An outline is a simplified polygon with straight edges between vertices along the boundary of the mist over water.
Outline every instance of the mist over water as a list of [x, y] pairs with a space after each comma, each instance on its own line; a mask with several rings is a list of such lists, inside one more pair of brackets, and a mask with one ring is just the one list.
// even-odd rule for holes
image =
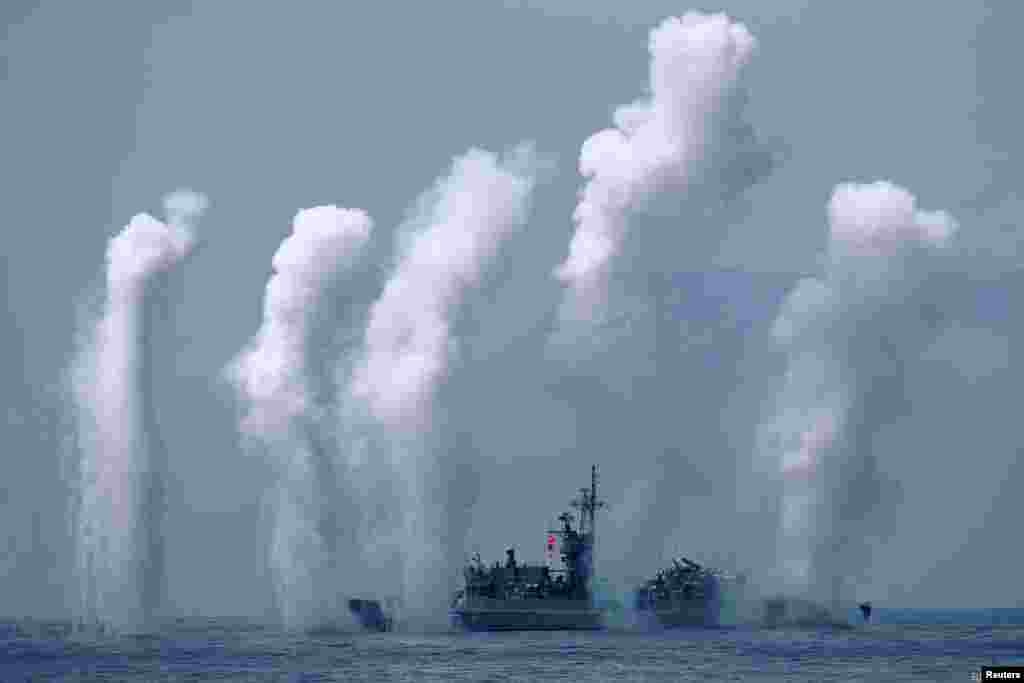
[[346, 616], [341, 594], [345, 585], [346, 565], [352, 566], [356, 551], [352, 530], [359, 520], [344, 508], [353, 491], [333, 436], [331, 407], [335, 394], [330, 371], [338, 353], [337, 330], [346, 320], [333, 312], [332, 297], [344, 297], [342, 277], [354, 264], [370, 237], [373, 222], [364, 211], [327, 206], [300, 211], [295, 217], [292, 234], [284, 240], [273, 258], [274, 273], [266, 287], [263, 324], [249, 348], [228, 368], [228, 377], [235, 382], [247, 409], [240, 426], [252, 449], [264, 452], [271, 460], [278, 481], [271, 505], [272, 523], [269, 560], [274, 573], [277, 602], [284, 625], [289, 628], [311, 628]]
[[274, 463], [278, 484], [273, 494], [270, 557], [280, 613], [286, 628], [310, 628], [348, 621], [346, 599], [352, 597], [403, 598], [403, 621], [423, 626], [444, 624], [444, 609], [462, 553], [463, 538], [452, 534], [445, 509], [464, 494], [465, 480], [435, 477], [447, 458], [438, 439], [444, 428], [435, 424], [436, 395], [457, 359], [457, 339], [453, 333], [464, 291], [480, 280], [486, 267], [495, 259], [502, 241], [525, 223], [535, 166], [533, 150], [523, 145], [504, 158], [475, 148], [454, 161], [451, 171], [417, 202], [407, 222], [397, 230], [397, 261], [377, 300], [367, 308], [352, 276], [345, 277], [369, 240], [372, 222], [363, 211], [324, 207], [302, 211], [296, 217], [293, 235], [284, 241], [274, 258], [275, 273], [267, 286], [263, 326], [252, 343], [227, 369], [247, 409], [239, 426], [253, 449], [265, 452]]
[[876, 435], [903, 414], [903, 365], [921, 353], [936, 333], [929, 321], [912, 322], [928, 299], [916, 292], [936, 261], [934, 252], [947, 246], [958, 226], [947, 213], [918, 211], [911, 193], [886, 181], [869, 184], [837, 185], [829, 203], [830, 237], [823, 276], [801, 280], [786, 299], [774, 326], [774, 335], [787, 352], [790, 360], [769, 421], [764, 425], [759, 457], [776, 460], [780, 469], [781, 506], [775, 582], [786, 591], [835, 603], [856, 599], [856, 582], [870, 565], [870, 540], [885, 534], [885, 512], [898, 502], [898, 488], [887, 478], [879, 461], [880, 450], [875, 444]]
[[[574, 451], [584, 472], [584, 453], [623, 452], [635, 466], [617, 473], [621, 476], [597, 557], [619, 598], [667, 559], [663, 555], [696, 554], [704, 561], [723, 559], [729, 548], [719, 540], [700, 538], [700, 547], [693, 547], [694, 507], [706, 507], [711, 486], [724, 506], [732, 494], [720, 490], [719, 465], [710, 454], [694, 453], [687, 444], [710, 441], [716, 448], [729, 447], [715, 427], [726, 423], [719, 414], [726, 406], [717, 389], [730, 381], [729, 373], [708, 373], [705, 342], [717, 343], [721, 354], [738, 353], [730, 331], [699, 315], [701, 307], [718, 305], [715, 289], [723, 285], [713, 277], [694, 277], [693, 264], [711, 258], [722, 238], [716, 214], [774, 171], [774, 159], [745, 116], [748, 96], [740, 78], [755, 54], [757, 41], [745, 25], [725, 15], [690, 12], [663, 20], [649, 35], [648, 96], [614, 110], [615, 127], [596, 132], [581, 146], [579, 170], [586, 180], [572, 217], [575, 225], [566, 260], [554, 272], [565, 288], [549, 350], [559, 366], [559, 391], [572, 403], [576, 428]], [[643, 443], [641, 455], [628, 435], [634, 435]], [[724, 322], [729, 314], [724, 307], [719, 314]]]
[[207, 205], [204, 196], [182, 190], [165, 198], [166, 223], [145, 214], [139, 214], [108, 244], [105, 297], [100, 318], [89, 323], [81, 349], [69, 372], [80, 458], [73, 510], [76, 539], [76, 572], [79, 588], [78, 620], [122, 629], [146, 629], [163, 610], [166, 580], [164, 540], [165, 484], [169, 455], [161, 433], [154, 403], [159, 388], [154, 384], [160, 338], [174, 330], [172, 278], [196, 245], [195, 223]]
[[526, 222], [537, 165], [532, 147], [521, 145], [504, 158], [475, 148], [454, 160], [450, 173], [419, 201], [415, 212], [398, 231], [398, 260], [379, 298], [371, 306], [364, 341], [348, 387], [349, 398], [362, 405], [383, 451], [390, 456], [384, 466], [393, 468], [400, 512], [394, 532], [402, 564], [404, 619], [423, 625], [444, 625], [446, 618], [445, 608], [462, 558], [464, 541], [448, 512], [473, 492], [464, 490], [474, 485], [445, 462], [450, 458], [439, 438], [446, 429], [435, 421], [437, 393], [458, 360], [458, 338], [453, 334], [467, 290], [474, 289], [497, 257], [502, 243]]

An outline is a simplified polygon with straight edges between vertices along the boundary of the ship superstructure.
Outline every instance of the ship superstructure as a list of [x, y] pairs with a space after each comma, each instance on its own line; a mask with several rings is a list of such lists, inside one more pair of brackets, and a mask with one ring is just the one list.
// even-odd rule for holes
[[684, 557], [672, 560], [671, 566], [658, 571], [654, 578], [644, 582], [634, 590], [634, 608], [639, 615], [646, 617], [647, 625], [666, 628], [716, 626], [723, 622], [723, 612], [746, 582], [743, 576], [734, 576], [718, 569], [706, 567]]
[[[513, 547], [506, 550], [506, 562], [485, 566], [478, 556], [463, 571], [464, 587], [456, 593], [452, 601], [450, 616], [454, 626], [472, 630], [589, 630], [603, 628], [603, 612], [593, 605], [594, 548], [596, 540], [596, 512], [605, 505], [597, 496], [597, 467], [592, 466], [590, 487], [580, 489], [580, 494], [569, 504], [578, 512], [579, 518], [567, 511], [558, 516], [561, 527], [548, 532], [548, 563], [532, 565], [518, 563]], [[557, 542], [562, 566], [554, 568], [550, 561]]]

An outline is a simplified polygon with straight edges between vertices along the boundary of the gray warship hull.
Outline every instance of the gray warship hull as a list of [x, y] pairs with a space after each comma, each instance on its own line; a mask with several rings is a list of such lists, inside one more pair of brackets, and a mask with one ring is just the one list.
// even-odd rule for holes
[[657, 578], [646, 582], [634, 591], [634, 610], [641, 624], [649, 628], [713, 628], [731, 624], [737, 621], [737, 605], [742, 599], [746, 581], [714, 569], [706, 568], [682, 557], [680, 561], [673, 561], [673, 566], [660, 572]]
[[511, 600], [487, 598], [475, 598], [449, 610], [451, 625], [456, 629], [474, 631], [521, 631], [544, 630], [598, 630], [604, 628], [603, 611], [589, 607], [576, 600], [544, 599], [525, 599]]
[[[595, 605], [592, 586], [595, 533], [595, 512], [605, 504], [597, 498], [597, 465], [591, 467], [590, 488], [580, 488], [580, 495], [569, 504], [580, 511], [579, 525], [574, 528], [575, 516], [567, 511], [558, 516], [562, 528], [547, 531], [547, 564], [521, 564], [516, 560], [514, 547], [506, 550], [507, 560], [503, 566], [496, 561], [491, 567], [485, 566], [478, 555], [463, 570], [464, 587], [456, 592], [450, 604], [449, 615], [451, 625], [457, 629], [477, 631], [592, 630], [604, 628], [604, 610]], [[560, 537], [561, 568], [553, 568], [556, 543]]]

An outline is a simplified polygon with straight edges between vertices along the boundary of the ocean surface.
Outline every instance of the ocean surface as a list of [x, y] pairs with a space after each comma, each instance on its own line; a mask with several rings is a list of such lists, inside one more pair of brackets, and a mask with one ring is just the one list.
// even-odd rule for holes
[[70, 633], [67, 624], [25, 621], [0, 623], [0, 682], [34, 681], [706, 681], [970, 681], [983, 664], [1024, 664], [1024, 609], [986, 610], [876, 610], [874, 623], [851, 629], [753, 629], [697, 630], [655, 634], [619, 632], [412, 635], [396, 633], [299, 636], [239, 620], [190, 618], [172, 623], [159, 636], [91, 637]]

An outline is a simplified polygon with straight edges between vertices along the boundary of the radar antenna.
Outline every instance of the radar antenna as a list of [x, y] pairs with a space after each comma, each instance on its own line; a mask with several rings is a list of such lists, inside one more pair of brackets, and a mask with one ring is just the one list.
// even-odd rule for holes
[[606, 502], [597, 498], [597, 490], [598, 474], [596, 465], [592, 465], [591, 478], [591, 485], [589, 489], [585, 488], [580, 488], [580, 495], [570, 503], [573, 508], [580, 510], [580, 535], [589, 534], [589, 541], [592, 546], [596, 539], [596, 510], [606, 507]]

